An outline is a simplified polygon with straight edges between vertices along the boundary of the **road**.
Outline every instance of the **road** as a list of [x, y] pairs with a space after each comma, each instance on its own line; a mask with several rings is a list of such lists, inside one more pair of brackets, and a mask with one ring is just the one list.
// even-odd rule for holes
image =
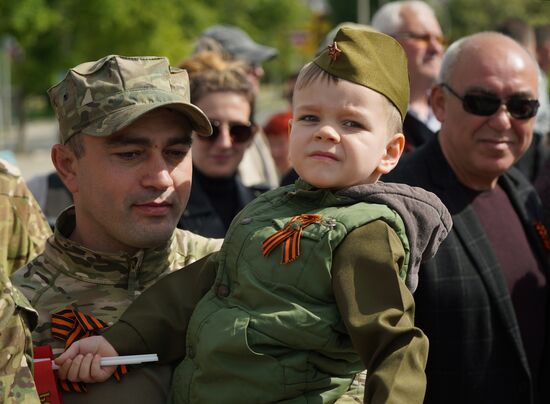
[[[51, 146], [57, 142], [58, 130], [57, 122], [53, 119], [40, 120], [29, 122], [26, 127], [26, 153], [15, 153], [16, 163], [26, 181], [36, 175], [46, 173], [54, 169], [53, 165], [50, 158], [50, 152]], [[1, 149], [10, 150], [14, 150], [14, 146], [15, 140], [12, 135], [7, 141], [3, 141]]]

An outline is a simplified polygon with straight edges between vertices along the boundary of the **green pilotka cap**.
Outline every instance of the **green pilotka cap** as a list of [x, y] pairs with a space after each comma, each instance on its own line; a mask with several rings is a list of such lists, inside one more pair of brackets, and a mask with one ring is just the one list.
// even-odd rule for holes
[[109, 55], [97, 61], [84, 63], [69, 70], [62, 81], [48, 90], [49, 97], [58, 119], [62, 142], [66, 143], [74, 134], [81, 133], [94, 136], [107, 136], [127, 126], [148, 112], [161, 107], [172, 109], [186, 116], [192, 128], [200, 135], [209, 136], [212, 130], [209, 120], [201, 110], [190, 102], [189, 79], [185, 70], [169, 66], [168, 58], [155, 56], [147, 57], [129, 57], [114, 55]]
[[394, 38], [366, 27], [362, 28], [352, 27], [342, 27], [336, 34], [332, 43], [320, 54], [314, 59], [314, 63], [331, 75], [369, 88], [380, 93], [390, 100], [398, 108], [403, 121], [407, 110], [410, 91], [406, 56], [402, 47]]

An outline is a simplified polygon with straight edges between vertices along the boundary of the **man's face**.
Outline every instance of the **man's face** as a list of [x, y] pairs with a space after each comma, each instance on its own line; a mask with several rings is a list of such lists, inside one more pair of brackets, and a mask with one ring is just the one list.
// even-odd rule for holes
[[[402, 150], [403, 142], [403, 135], [388, 136], [388, 120], [390, 116], [390, 106], [384, 96], [366, 87], [343, 80], [336, 83], [319, 78], [304, 88], [296, 89], [294, 94], [293, 115], [290, 137], [290, 160], [298, 175], [312, 185], [321, 188], [341, 188], [359, 184], [376, 182], [381, 174], [389, 172], [397, 162]], [[392, 149], [396, 136], [401, 138], [400, 150]]]
[[[532, 131], [535, 118], [521, 119], [512, 117], [505, 106], [501, 104], [497, 111], [489, 116], [476, 115], [465, 111], [462, 102], [446, 88], [439, 86], [432, 91], [432, 105], [436, 115], [442, 123], [442, 127], [439, 138], [442, 149], [449, 163], [462, 183], [476, 190], [488, 189], [494, 186], [499, 176], [511, 167], [516, 160], [527, 150], [532, 138]], [[452, 71], [447, 83], [461, 98], [466, 94], [494, 95], [505, 101], [515, 96], [524, 99], [537, 99], [537, 72], [535, 64], [523, 49], [508, 40], [489, 35], [480, 37], [459, 55], [455, 67]]]
[[219, 130], [219, 135], [206, 138], [194, 136], [193, 151], [193, 162], [196, 168], [207, 177], [218, 178], [226, 178], [234, 175], [246, 149], [250, 145], [252, 138], [244, 142], [236, 141], [237, 137], [231, 136], [231, 125], [248, 125], [250, 118], [250, 105], [248, 100], [241, 94], [229, 92], [216, 92], [206, 95], [195, 103], [203, 111]]
[[138, 249], [160, 246], [170, 238], [188, 201], [191, 183], [192, 168], [190, 147], [191, 131], [188, 120], [178, 113], [165, 109], [159, 109], [148, 113], [127, 127], [107, 137], [82, 135], [84, 143], [84, 155], [73, 161], [74, 177], [67, 183], [74, 196], [76, 210], [77, 226], [73, 235], [86, 247], [105, 252], [125, 251], [132, 252]]
[[402, 46], [407, 56], [411, 82], [420, 82], [425, 83], [427, 89], [435, 80], [439, 72], [444, 49], [443, 40], [443, 36], [440, 25], [433, 14], [425, 12], [418, 12], [406, 6], [401, 9], [402, 24], [401, 28], [395, 36]]

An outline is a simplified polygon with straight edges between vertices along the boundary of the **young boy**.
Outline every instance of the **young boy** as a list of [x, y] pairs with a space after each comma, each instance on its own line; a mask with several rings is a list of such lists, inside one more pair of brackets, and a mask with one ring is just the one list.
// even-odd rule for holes
[[[302, 69], [296, 85], [290, 140], [290, 158], [300, 178], [295, 184], [266, 193], [245, 207], [232, 223], [220, 252], [160, 281], [137, 300], [117, 324], [100, 337], [79, 341], [58, 359], [61, 377], [85, 381], [104, 380], [114, 369], [99, 367], [99, 355], [157, 352], [163, 361], [184, 360], [175, 368], [171, 400], [176, 403], [334, 402], [346, 392], [356, 373], [368, 368], [364, 400], [369, 403], [422, 403], [425, 389], [424, 369], [428, 347], [427, 337], [414, 325], [414, 301], [408, 287], [414, 291], [419, 262], [433, 255], [450, 228], [450, 215], [436, 197], [420, 189], [394, 184], [375, 183], [396, 165], [405, 145], [401, 127], [408, 103], [407, 61], [401, 46], [390, 36], [364, 29], [342, 28], [326, 51]], [[215, 272], [214, 286], [198, 301]]]

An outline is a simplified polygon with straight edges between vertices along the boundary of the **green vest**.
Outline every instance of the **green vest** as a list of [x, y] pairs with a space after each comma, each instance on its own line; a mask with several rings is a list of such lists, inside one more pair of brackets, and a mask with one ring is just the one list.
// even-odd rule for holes
[[[354, 375], [364, 368], [352, 345], [335, 303], [331, 279], [332, 254], [349, 232], [358, 227], [378, 219], [386, 221], [401, 238], [407, 256], [400, 275], [405, 276], [409, 253], [409, 245], [401, 217], [385, 205], [369, 204], [338, 196], [328, 190], [295, 189], [293, 185], [268, 192], [249, 204], [233, 221], [218, 257], [219, 262], [217, 279], [213, 287], [198, 304], [189, 323], [186, 358], [174, 371], [172, 398], [173, 403], [261, 403], [285, 401], [295, 403], [318, 402], [331, 403], [347, 390]], [[292, 216], [317, 213], [322, 219], [304, 228], [300, 241], [301, 255], [294, 261], [282, 265], [282, 244], [266, 256], [262, 256], [262, 242], [287, 224]]]

